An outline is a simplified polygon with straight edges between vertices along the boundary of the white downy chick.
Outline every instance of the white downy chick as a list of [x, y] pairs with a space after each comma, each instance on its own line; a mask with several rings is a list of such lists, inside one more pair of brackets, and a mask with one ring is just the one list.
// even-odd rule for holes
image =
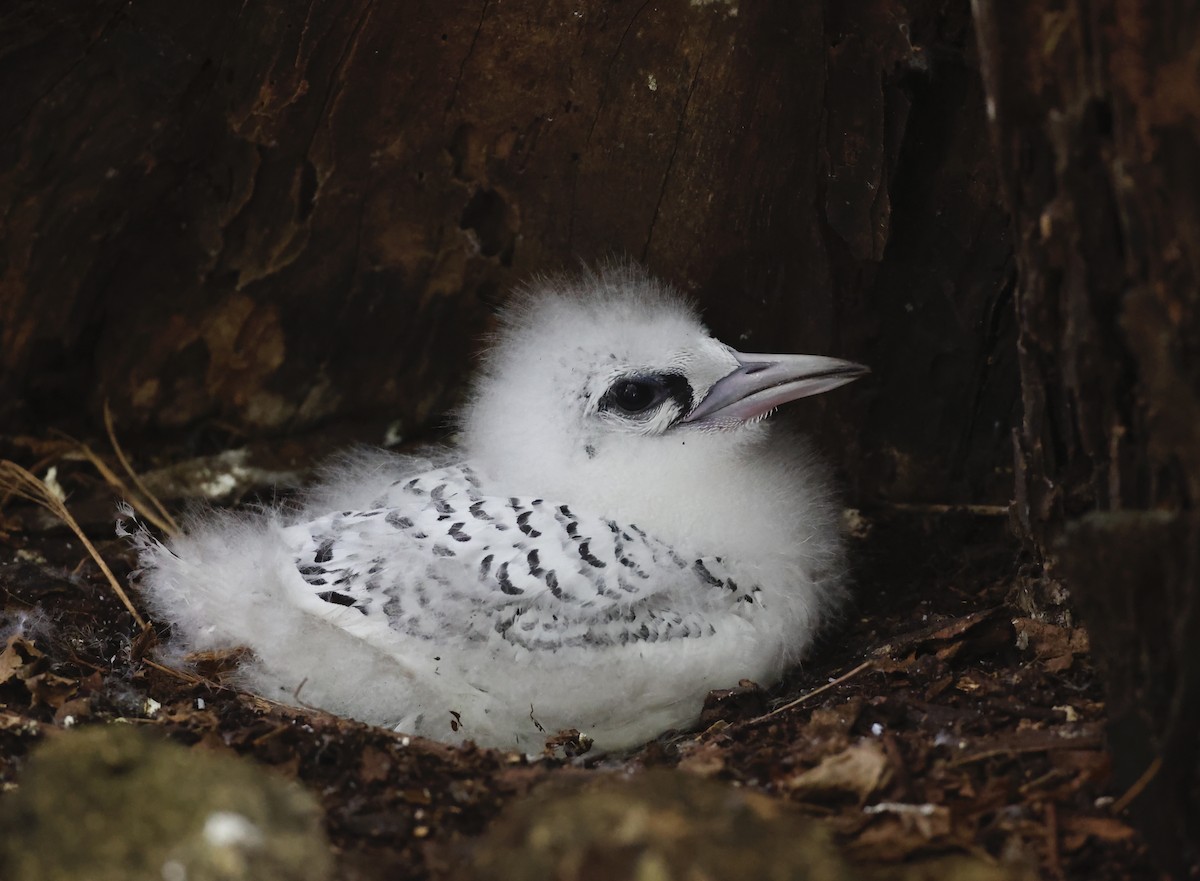
[[299, 511], [207, 516], [165, 545], [141, 536], [142, 589], [156, 615], [172, 624], [176, 642], [187, 652], [246, 644], [255, 656], [240, 670], [245, 686], [275, 700], [303, 703], [434, 739], [537, 751], [549, 733], [576, 727], [603, 749], [623, 748], [696, 722], [706, 693], [747, 678], [769, 686], [807, 650], [815, 631], [842, 598], [844, 567], [836, 506], [823, 468], [813, 461], [800, 440], [761, 421], [778, 404], [838, 387], [867, 372], [862, 366], [821, 356], [741, 354], [710, 336], [686, 301], [635, 267], [623, 265], [576, 277], [538, 281], [508, 308], [460, 417], [460, 443], [426, 460], [381, 453], [353, 457], [332, 469]]

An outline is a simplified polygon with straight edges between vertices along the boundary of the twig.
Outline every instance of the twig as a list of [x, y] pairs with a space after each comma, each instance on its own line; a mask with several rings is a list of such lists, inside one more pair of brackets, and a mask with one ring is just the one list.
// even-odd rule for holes
[[309, 677], [305, 676], [300, 682], [293, 691], [292, 695], [295, 705], [311, 711], [320, 711], [318, 708], [307, 703], [300, 698], [300, 694], [302, 690], [307, 683]]
[[141, 663], [151, 667], [164, 673], [192, 684], [206, 684], [221, 688], [219, 684], [204, 678], [176, 668], [161, 664], [149, 658], [142, 658]]
[[41, 506], [64, 522], [79, 539], [105, 576], [113, 590], [140, 628], [144, 630], [148, 627], [146, 620], [142, 617], [108, 566], [65, 505], [41, 480], [19, 465], [4, 459], [0, 464], [0, 489]]
[[955, 758], [948, 762], [947, 767], [955, 768], [997, 757], [1004, 757], [1060, 750], [1083, 750], [1096, 749], [1104, 743], [1099, 735], [1086, 734], [1073, 737], [1048, 737], [1035, 742], [1006, 744], [989, 747]]
[[142, 519], [147, 521], [159, 531], [168, 535], [173, 534], [170, 525], [133, 492], [125, 484], [108, 465], [89, 445], [75, 439], [66, 432], [55, 432], [68, 440], [83, 458], [88, 460], [107, 484], [113, 488], [119, 496], [129, 503]]
[[1143, 792], [1146, 787], [1159, 773], [1163, 764], [1161, 756], [1156, 756], [1141, 775], [1130, 787], [1111, 807], [1113, 813], [1118, 814], [1122, 812]]
[[891, 503], [886, 506], [894, 510], [918, 513], [928, 513], [935, 514], [940, 513], [961, 512], [981, 516], [992, 516], [997, 517], [1008, 516], [1010, 509], [1010, 505], [974, 504], [926, 503]]
[[1047, 858], [1052, 876], [1057, 879], [1064, 878], [1059, 846], [1059, 828], [1056, 805], [1052, 800], [1044, 803], [1044, 817], [1047, 853]]
[[206, 677], [201, 676], [173, 667], [159, 663], [149, 658], [142, 658], [141, 663], [168, 675], [194, 685], [204, 685], [216, 691], [226, 692], [249, 699], [261, 709], [278, 709], [303, 713], [307, 709], [311, 712], [328, 715], [328, 713], [317, 708], [311, 708], [296, 706], [230, 687]]
[[751, 720], [747, 724], [753, 724], [771, 718], [804, 702], [811, 698], [847, 681], [870, 668], [874, 665], [874, 660], [867, 660], [841, 676], [779, 707]]
[[162, 532], [169, 535], [178, 530], [173, 530], [171, 524], [164, 520], [135, 493], [131, 492], [124, 482], [120, 478], [90, 447], [80, 441], [75, 441], [79, 450], [96, 469], [104, 480], [124, 499], [129, 502], [138, 514]]
[[267, 741], [276, 737], [290, 730], [290, 726], [277, 724], [273, 729], [262, 735], [250, 741], [251, 746], [258, 747]]
[[116, 437], [113, 419], [107, 399], [103, 406], [103, 419], [110, 444], [121, 465], [138, 490], [155, 508], [168, 528], [164, 528], [157, 523], [154, 524], [169, 534], [176, 534], [180, 532], [178, 524], [154, 493], [150, 491], [141, 478], [132, 467]]

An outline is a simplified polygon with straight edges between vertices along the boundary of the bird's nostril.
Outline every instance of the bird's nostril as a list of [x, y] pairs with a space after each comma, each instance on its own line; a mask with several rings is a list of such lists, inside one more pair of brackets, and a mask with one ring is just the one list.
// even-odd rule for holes
[[753, 375], [765, 371], [769, 365], [764, 364], [760, 364], [747, 368], [744, 375]]

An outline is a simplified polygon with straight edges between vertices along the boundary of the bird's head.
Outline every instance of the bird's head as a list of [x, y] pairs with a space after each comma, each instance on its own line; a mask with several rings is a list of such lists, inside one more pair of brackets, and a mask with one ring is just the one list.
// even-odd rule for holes
[[669, 490], [671, 480], [710, 481], [765, 434], [760, 420], [780, 404], [838, 387], [868, 372], [861, 365], [822, 356], [744, 354], [712, 337], [686, 300], [631, 265], [624, 264], [576, 277], [543, 279], [530, 287], [506, 311], [461, 417], [462, 438], [469, 455], [514, 491], [604, 501]]

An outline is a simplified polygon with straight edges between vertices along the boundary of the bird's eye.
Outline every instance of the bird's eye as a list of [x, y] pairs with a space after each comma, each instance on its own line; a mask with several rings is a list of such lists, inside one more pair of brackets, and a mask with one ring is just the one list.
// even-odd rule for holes
[[667, 395], [667, 390], [661, 382], [651, 378], [623, 378], [612, 385], [604, 397], [603, 405], [631, 414], [641, 413], [660, 403]]

